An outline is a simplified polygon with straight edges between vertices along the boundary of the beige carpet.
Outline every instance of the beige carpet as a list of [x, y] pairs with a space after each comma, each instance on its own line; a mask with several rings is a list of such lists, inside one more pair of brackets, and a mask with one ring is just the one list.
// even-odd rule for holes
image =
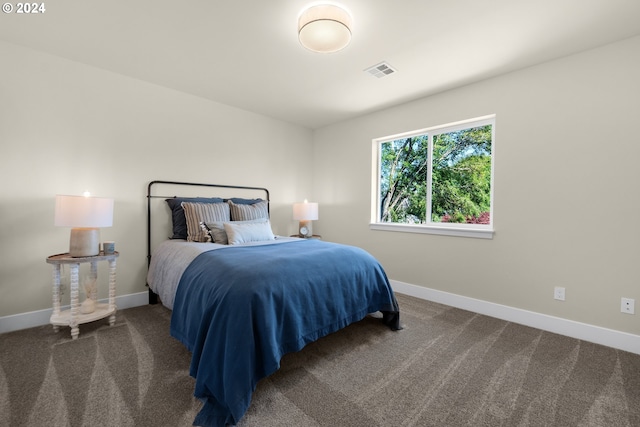
[[[278, 372], [259, 383], [250, 408], [239, 427], [326, 426], [640, 426], [640, 356], [401, 295], [398, 295], [405, 329], [394, 333], [370, 317], [285, 357]], [[119, 311], [116, 326], [108, 327], [106, 320], [80, 326], [80, 339], [71, 341], [68, 327], [57, 333], [47, 326], [0, 335], [0, 426], [190, 426], [201, 405], [192, 395], [194, 382], [188, 375], [190, 353], [168, 334], [170, 312], [157, 304]]]

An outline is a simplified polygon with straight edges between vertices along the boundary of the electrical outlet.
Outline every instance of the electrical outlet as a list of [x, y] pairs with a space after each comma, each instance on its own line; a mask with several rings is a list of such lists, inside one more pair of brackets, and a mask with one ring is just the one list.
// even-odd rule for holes
[[623, 298], [625, 297], [621, 298], [621, 312], [623, 313], [630, 314], [634, 314], [634, 312], [635, 300], [630, 298]]
[[566, 300], [565, 299], [565, 288], [563, 287], [555, 287], [554, 290], [554, 299], [562, 301]]

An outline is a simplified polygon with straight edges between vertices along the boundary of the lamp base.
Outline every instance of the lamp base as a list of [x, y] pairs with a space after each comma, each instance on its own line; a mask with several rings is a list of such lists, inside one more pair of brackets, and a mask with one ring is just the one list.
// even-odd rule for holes
[[299, 221], [299, 237], [304, 238], [308, 238], [312, 237], [313, 233], [312, 226], [312, 221], [310, 220], [303, 220]]
[[70, 236], [70, 248], [69, 253], [71, 257], [84, 257], [95, 256], [99, 254], [99, 248], [100, 236], [98, 228], [72, 228]]

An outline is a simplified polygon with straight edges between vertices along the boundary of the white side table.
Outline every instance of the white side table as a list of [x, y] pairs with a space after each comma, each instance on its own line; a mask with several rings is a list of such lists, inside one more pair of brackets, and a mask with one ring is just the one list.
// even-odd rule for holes
[[[115, 315], [117, 308], [115, 304], [116, 286], [116, 260], [120, 253], [105, 254], [101, 252], [98, 256], [86, 257], [72, 257], [67, 253], [49, 256], [45, 261], [53, 266], [53, 311], [50, 321], [55, 331], [59, 331], [59, 326], [70, 326], [72, 339], [77, 339], [79, 334], [79, 325], [108, 317], [110, 326], [115, 323]], [[90, 279], [97, 279], [97, 265], [99, 261], [107, 261], [109, 265], [109, 289], [108, 304], [96, 303], [95, 311], [87, 314], [80, 314], [79, 291], [79, 268], [81, 263], [90, 263]], [[60, 288], [61, 268], [62, 264], [68, 264], [70, 268], [70, 291], [71, 305], [69, 310], [60, 311]], [[95, 301], [96, 297], [95, 293], [89, 297]]]

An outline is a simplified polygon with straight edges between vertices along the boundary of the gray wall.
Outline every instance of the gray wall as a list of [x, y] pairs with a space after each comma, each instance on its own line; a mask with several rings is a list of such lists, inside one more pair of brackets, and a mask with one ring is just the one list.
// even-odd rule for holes
[[[313, 168], [299, 161], [300, 156], [310, 158], [312, 151], [312, 134], [310, 130], [115, 74], [9, 44], [0, 41], [0, 71], [0, 195], [0, 317], [51, 308], [51, 266], [45, 263], [46, 256], [68, 251], [69, 229], [53, 227], [54, 194], [79, 194], [88, 189], [93, 195], [115, 198], [114, 226], [100, 230], [104, 240], [114, 240], [121, 255], [118, 261], [118, 296], [145, 291], [146, 257], [146, 186], [152, 180], [171, 180], [269, 187], [272, 198], [272, 219], [275, 233], [288, 234], [296, 230], [296, 222], [292, 220], [291, 204], [310, 196]], [[102, 286], [100, 297], [106, 296], [106, 286]]]
[[[637, 124], [640, 114], [640, 37], [616, 43], [320, 129], [314, 135], [314, 193], [320, 205], [320, 217], [315, 230], [327, 239], [362, 246], [380, 259], [391, 279], [485, 301], [640, 335], [639, 316], [620, 313], [620, 297], [634, 298], [640, 303], [639, 269], [640, 251], [640, 224], [636, 217], [640, 211], [638, 184], [640, 180], [640, 135]], [[496, 232], [493, 240], [375, 231], [369, 229], [372, 173], [372, 138], [496, 113], [494, 223]], [[566, 302], [553, 300], [554, 285], [566, 287]]]

